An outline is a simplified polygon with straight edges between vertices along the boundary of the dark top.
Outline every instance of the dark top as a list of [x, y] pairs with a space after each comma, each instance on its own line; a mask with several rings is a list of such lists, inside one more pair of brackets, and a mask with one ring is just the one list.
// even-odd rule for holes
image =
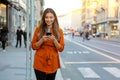
[[21, 40], [23, 32], [20, 28], [20, 30], [18, 29], [16, 33], [17, 37], [17, 40]]
[[6, 27], [2, 27], [4, 28], [1, 30], [1, 41], [7, 41], [8, 39], [7, 32], [8, 34], [8, 29]]

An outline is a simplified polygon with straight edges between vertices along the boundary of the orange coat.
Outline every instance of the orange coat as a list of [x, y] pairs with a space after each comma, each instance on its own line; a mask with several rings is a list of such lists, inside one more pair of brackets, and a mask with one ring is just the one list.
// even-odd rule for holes
[[[37, 43], [37, 38], [38, 34], [40, 31], [38, 27], [35, 29], [35, 30], [32, 41], [32, 49], [35, 50], [36, 50], [34, 57], [34, 64], [33, 65], [34, 69], [36, 69], [46, 73], [51, 73], [55, 72], [59, 67], [60, 69], [60, 65], [59, 56], [58, 52], [62, 52], [64, 49], [64, 38], [63, 34], [62, 29], [59, 29], [60, 37], [60, 41], [59, 42], [61, 46], [61, 48], [59, 49], [56, 48], [53, 42], [49, 40], [49, 41], [44, 42], [42, 46], [39, 47], [39, 48], [35, 46], [36, 41]], [[51, 31], [54, 36], [52, 29]]]

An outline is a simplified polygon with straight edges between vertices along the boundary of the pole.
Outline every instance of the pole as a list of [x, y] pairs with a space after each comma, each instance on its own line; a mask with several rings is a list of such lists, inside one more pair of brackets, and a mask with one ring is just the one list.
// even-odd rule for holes
[[[34, 17], [34, 0], [30, 0], [31, 12], [30, 10], [31, 16], [31, 20], [30, 18], [31, 22], [30, 24], [31, 24], [30, 28], [31, 26], [30, 30], [31, 28], [30, 32], [31, 30], [31, 37], [30, 41], [32, 41], [33, 34], [34, 30], [34, 20], [35, 22]], [[33, 55], [33, 50], [31, 48], [30, 55], [31, 59], [30, 66], [31, 64], [30, 71], [30, 80], [34, 80], [33, 74], [34, 76], [33, 71], [34, 73], [33, 69], [32, 64], [33, 66], [33, 59], [34, 53]]]
[[30, 80], [30, 61], [29, 48], [29, 10], [30, 12], [29, 7], [29, 3], [30, 5], [29, 0], [26, 0], [26, 22], [27, 36], [27, 42], [26, 55], [26, 80]]

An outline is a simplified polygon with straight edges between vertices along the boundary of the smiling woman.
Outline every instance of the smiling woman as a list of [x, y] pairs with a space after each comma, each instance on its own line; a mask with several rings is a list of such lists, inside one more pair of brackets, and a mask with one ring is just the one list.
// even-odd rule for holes
[[37, 80], [55, 80], [56, 73], [57, 71], [60, 67], [59, 53], [63, 51], [64, 49], [64, 38], [62, 29], [59, 26], [59, 25], [56, 13], [55, 12], [52, 8], [46, 8], [44, 11], [40, 21], [41, 21], [37, 28], [35, 29], [32, 41], [32, 49], [35, 50], [34, 61], [33, 67], [34, 69]]
[[81, 7], [81, 0], [68, 0], [70, 1], [66, 0], [45, 0], [45, 4], [44, 9], [49, 7], [54, 9], [58, 15], [62, 15], [63, 14], [68, 13], [76, 9], [80, 9]]

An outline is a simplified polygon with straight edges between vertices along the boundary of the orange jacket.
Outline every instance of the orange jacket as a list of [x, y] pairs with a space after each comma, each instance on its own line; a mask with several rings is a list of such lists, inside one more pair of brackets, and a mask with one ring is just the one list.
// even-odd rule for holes
[[[61, 46], [61, 48], [59, 49], [56, 48], [53, 42], [49, 40], [49, 41], [44, 42], [42, 46], [38, 48], [38, 47], [35, 46], [35, 44], [37, 41], [37, 36], [40, 31], [38, 27], [36, 27], [33, 37], [32, 42], [32, 49], [35, 50], [36, 50], [34, 57], [34, 64], [33, 65], [34, 69], [40, 70], [40, 71], [48, 73], [52, 73], [55, 72], [59, 67], [60, 69], [60, 65], [59, 56], [58, 52], [62, 52], [64, 49], [64, 38], [63, 34], [62, 29], [59, 29], [60, 37], [60, 41], [59, 42]], [[53, 35], [54, 35], [53, 32], [54, 31], [51, 31]]]

